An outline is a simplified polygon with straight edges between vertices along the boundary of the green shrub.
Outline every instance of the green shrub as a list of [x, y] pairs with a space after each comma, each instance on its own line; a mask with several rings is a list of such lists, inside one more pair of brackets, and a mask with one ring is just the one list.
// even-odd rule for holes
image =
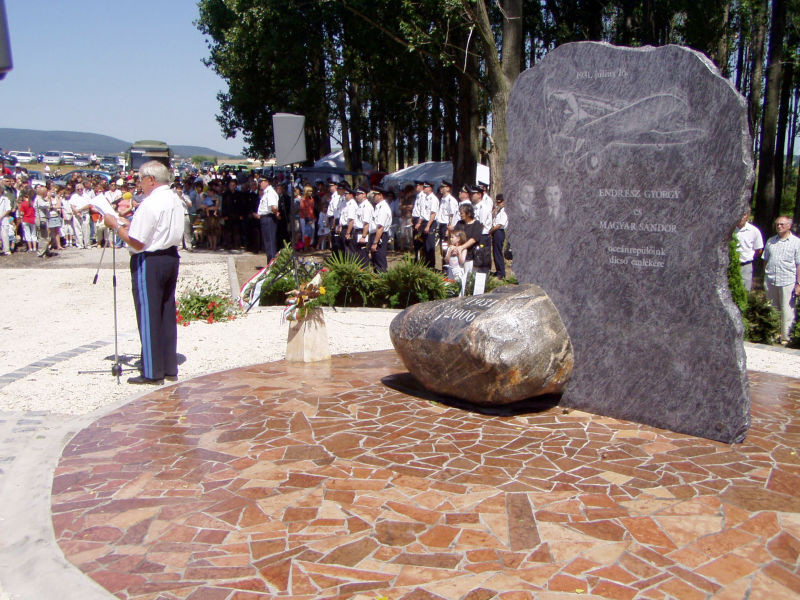
[[780, 331], [780, 314], [769, 302], [764, 292], [756, 291], [749, 293], [747, 297], [747, 307], [744, 313], [745, 339], [750, 342], [768, 344], [773, 343]]
[[728, 285], [733, 301], [742, 313], [746, 312], [748, 305], [748, 298], [741, 274], [740, 261], [737, 246], [737, 237], [735, 231], [729, 243]]
[[412, 304], [446, 298], [448, 294], [448, 287], [443, 276], [429, 268], [421, 261], [415, 260], [410, 254], [406, 254], [401, 262], [394, 265], [386, 272], [379, 275], [376, 283], [375, 296], [392, 308], [405, 308]]
[[323, 284], [326, 290], [324, 303], [333, 306], [368, 306], [372, 295], [375, 282], [375, 278], [370, 268], [364, 266], [359, 258], [349, 253], [335, 252], [324, 261], [327, 272], [323, 275]]
[[800, 298], [796, 298], [795, 315], [795, 321], [793, 326], [790, 332], [790, 335], [788, 347], [795, 348], [800, 348]]

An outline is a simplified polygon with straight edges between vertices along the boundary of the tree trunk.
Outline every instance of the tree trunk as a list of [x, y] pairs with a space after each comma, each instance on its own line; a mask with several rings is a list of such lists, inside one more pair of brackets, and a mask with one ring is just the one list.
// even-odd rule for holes
[[416, 133], [417, 149], [417, 164], [428, 161], [428, 131], [427, 124], [428, 102], [428, 97], [418, 96], [417, 115], [417, 129]]
[[766, 82], [766, 92], [761, 137], [758, 182], [755, 207], [755, 220], [761, 231], [771, 231], [771, 226], [778, 213], [779, 201], [776, 197], [775, 174], [774, 166], [780, 89], [782, 74], [782, 60], [785, 23], [785, 0], [773, 0], [773, 5]]
[[722, 10], [723, 12], [720, 25], [720, 37], [716, 46], [714, 60], [718, 67], [723, 77], [729, 78], [730, 74], [729, 61], [729, 39], [728, 32], [730, 17], [730, 1], [724, 1]]
[[791, 91], [793, 84], [793, 62], [787, 61], [783, 68], [783, 73], [780, 96], [780, 101], [775, 152], [775, 191], [776, 201], [779, 211], [782, 200], [783, 189], [785, 184], [784, 177], [784, 151], [786, 143], [786, 135], [790, 104], [791, 95]]
[[405, 169], [405, 136], [402, 132], [401, 135], [397, 136], [396, 143], [397, 141], [397, 170]]
[[[478, 128], [480, 124], [480, 113], [478, 105], [478, 100], [480, 91], [477, 84], [467, 76], [461, 74], [459, 87], [462, 91], [458, 99], [458, 136], [453, 175], [453, 183], [457, 189], [466, 184], [473, 185], [475, 181], [475, 176], [479, 153], [479, 147]], [[473, 55], [468, 59], [468, 63], [476, 63], [467, 68], [477, 67], [477, 60]]]
[[751, 48], [751, 57], [749, 78], [750, 82], [749, 109], [749, 123], [751, 136], [756, 140], [756, 126], [759, 121], [761, 102], [764, 40], [766, 35], [767, 15], [769, 0], [758, 0], [753, 13], [753, 28]]
[[339, 115], [341, 130], [341, 145], [346, 169], [351, 170], [352, 161], [350, 148], [349, 133], [349, 125], [347, 115], [347, 104], [346, 97], [343, 90], [339, 89], [336, 96], [337, 100], [337, 108]]
[[[792, 107], [790, 113], [790, 123], [788, 135], [788, 145], [785, 163], [785, 173], [790, 173], [793, 167], [793, 163], [795, 139], [797, 135], [798, 111], [800, 108], [800, 84], [796, 76], [794, 85]], [[798, 68], [795, 65], [795, 70]]]
[[431, 103], [431, 160], [439, 163], [442, 159], [442, 142], [441, 119], [441, 103], [439, 97], [433, 96]]
[[357, 171], [362, 171], [362, 140], [363, 136], [362, 123], [361, 104], [359, 94], [360, 90], [358, 84], [351, 82], [349, 86], [350, 104], [350, 124], [351, 146], [351, 165], [350, 170]]
[[498, 60], [498, 49], [489, 18], [485, 0], [478, 0], [475, 5], [475, 21], [483, 49], [483, 55], [488, 75], [490, 96], [492, 101], [492, 137], [494, 141], [493, 151], [498, 155], [490, 159], [496, 167], [491, 174], [492, 193], [496, 194], [502, 192], [502, 172], [506, 158], [507, 146], [506, 112], [509, 94], [514, 81], [519, 74], [522, 49], [522, 0], [500, 0], [499, 4], [503, 14], [502, 39], [502, 58]]
[[739, 25], [738, 48], [737, 54], [736, 73], [735, 87], [740, 93], [744, 93], [744, 89], [743, 85], [745, 82], [744, 74], [745, 56], [746, 38], [745, 33], [744, 20], [740, 18]]
[[391, 120], [387, 122], [386, 131], [386, 139], [385, 143], [386, 151], [386, 171], [391, 173], [397, 170], [397, 159], [396, 144], [397, 146], [395, 123]]

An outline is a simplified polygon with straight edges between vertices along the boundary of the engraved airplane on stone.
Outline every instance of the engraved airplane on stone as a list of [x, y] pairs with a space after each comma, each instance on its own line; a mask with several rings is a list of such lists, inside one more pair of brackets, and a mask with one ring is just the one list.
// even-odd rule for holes
[[669, 145], [682, 145], [701, 138], [705, 132], [701, 129], [684, 127], [683, 123], [688, 111], [688, 104], [683, 98], [671, 93], [655, 94], [628, 104], [602, 99], [565, 90], [545, 90], [548, 138], [556, 151], [560, 152], [565, 166], [571, 168], [584, 159], [586, 170], [590, 173], [598, 172], [602, 164], [601, 155], [608, 148], [615, 145], [644, 146], [654, 146], [659, 149]]

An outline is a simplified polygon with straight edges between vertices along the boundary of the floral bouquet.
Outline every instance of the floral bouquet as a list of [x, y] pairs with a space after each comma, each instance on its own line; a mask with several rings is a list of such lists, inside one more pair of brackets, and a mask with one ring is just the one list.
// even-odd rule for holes
[[282, 313], [281, 322], [287, 321], [300, 321], [306, 317], [313, 309], [318, 308], [321, 304], [320, 298], [326, 294], [325, 287], [321, 285], [322, 273], [317, 273], [311, 280], [306, 283], [300, 285], [298, 289], [294, 289], [287, 292], [286, 306]]

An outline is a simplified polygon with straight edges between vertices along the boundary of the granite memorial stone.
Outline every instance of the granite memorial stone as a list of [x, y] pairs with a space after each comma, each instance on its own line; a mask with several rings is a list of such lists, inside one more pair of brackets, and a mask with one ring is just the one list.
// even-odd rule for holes
[[745, 101], [704, 55], [680, 46], [621, 48], [601, 43], [581, 42], [559, 46], [517, 79], [508, 102], [507, 124], [510, 135], [504, 182], [515, 254], [514, 271], [520, 281], [537, 283], [550, 295], [566, 324], [575, 352], [575, 369], [562, 397], [562, 405], [726, 442], [742, 441], [750, 425], [749, 396], [740, 314], [731, 300], [727, 285], [728, 246], [734, 224], [748, 206], [753, 174]]
[[430, 302], [413, 305], [395, 317], [390, 326], [390, 337], [395, 348], [409, 371], [426, 389], [481, 405], [502, 405], [544, 394], [561, 392], [572, 371], [573, 363], [572, 347], [565, 328], [556, 308], [541, 288], [535, 285], [502, 286], [488, 294]]

